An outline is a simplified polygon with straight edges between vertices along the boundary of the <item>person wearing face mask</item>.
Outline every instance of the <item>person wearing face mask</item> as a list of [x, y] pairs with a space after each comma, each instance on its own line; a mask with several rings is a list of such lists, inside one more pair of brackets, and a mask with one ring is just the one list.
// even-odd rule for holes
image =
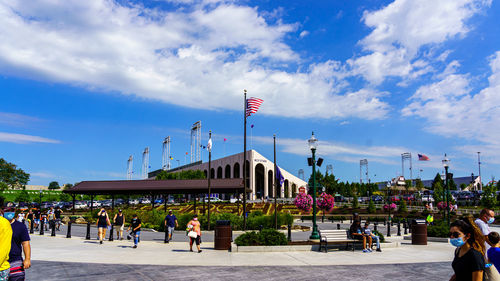
[[[9, 255], [11, 247], [12, 233], [12, 229], [10, 225], [9, 218], [13, 219], [15, 214], [12, 212], [8, 212], [4, 213], [2, 209], [0, 209], [1, 214], [0, 219], [0, 281], [7, 281], [9, 277], [10, 270]], [[3, 206], [3, 202], [1, 202], [0, 206]]]
[[455, 221], [450, 226], [450, 231], [449, 235], [451, 244], [456, 247], [454, 258], [452, 265], [455, 274], [450, 279], [450, 281], [461, 281], [463, 280], [482, 281], [485, 268], [485, 260], [484, 256], [485, 252], [484, 240], [484, 236], [478, 226], [474, 222], [472, 217], [468, 217], [468, 218]]
[[196, 238], [190, 236], [190, 251], [193, 252], [192, 247], [194, 242], [195, 242], [197, 247], [198, 253], [200, 253], [203, 251], [200, 249], [201, 239], [201, 225], [196, 214], [195, 213], [192, 220], [188, 222], [187, 227], [192, 231], [196, 232], [197, 235]]
[[[24, 223], [18, 221], [13, 218], [9, 220], [10, 216], [6, 217], [10, 222], [12, 229], [12, 238], [11, 247], [9, 255], [10, 271], [9, 277], [9, 281], [25, 281], [25, 270], [31, 267], [31, 256], [30, 237], [27, 229]], [[22, 254], [24, 251], [24, 261]]]
[[489, 224], [493, 223], [495, 219], [494, 215], [495, 217], [494, 211], [486, 208], [482, 210], [481, 211], [479, 217], [474, 221], [481, 231], [484, 237], [485, 243], [485, 252], [486, 254], [490, 247], [489, 239], [488, 241], [488, 235], [490, 232]]

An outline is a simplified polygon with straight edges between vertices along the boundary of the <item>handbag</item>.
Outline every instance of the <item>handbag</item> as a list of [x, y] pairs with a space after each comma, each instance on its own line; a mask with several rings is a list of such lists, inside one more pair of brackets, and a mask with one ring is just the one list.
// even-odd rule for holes
[[188, 232], [188, 236], [191, 238], [197, 238], [198, 236], [197, 232], [191, 230], [191, 231]]
[[498, 271], [494, 265], [492, 263], [491, 266], [485, 268], [483, 276], [483, 280], [486, 281], [500, 281], [500, 275]]

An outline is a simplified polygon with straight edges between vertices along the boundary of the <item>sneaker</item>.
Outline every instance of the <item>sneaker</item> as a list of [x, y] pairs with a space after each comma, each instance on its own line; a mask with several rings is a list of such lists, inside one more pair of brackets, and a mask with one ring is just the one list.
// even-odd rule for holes
[[190, 252], [193, 252], [192, 248], [191, 250], [190, 248]]
[[137, 245], [135, 245], [131, 248], [137, 248]]
[[376, 251], [378, 252], [382, 252], [381, 249], [382, 248], [377, 248]]
[[363, 252], [364, 253], [368, 253], [369, 251], [367, 249], [363, 249], [362, 253]]
[[372, 249], [368, 248], [367, 250], [370, 252], [373, 252]]
[[103, 244], [103, 241], [100, 241], [100, 244]]
[[201, 253], [202, 251], [203, 250], [199, 250], [198, 253]]

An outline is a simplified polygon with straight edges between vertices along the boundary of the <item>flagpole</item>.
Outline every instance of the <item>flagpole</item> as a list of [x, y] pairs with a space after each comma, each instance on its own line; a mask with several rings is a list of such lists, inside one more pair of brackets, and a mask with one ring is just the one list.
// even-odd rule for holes
[[[211, 143], [208, 149], [209, 153], [208, 170], [208, 203], [207, 224], [207, 230], [210, 230], [210, 210], [211, 184]], [[209, 132], [209, 142], [211, 142], [211, 129]]]
[[277, 182], [277, 177], [276, 170], [277, 172], [276, 166], [277, 168], [276, 161], [276, 136], [274, 133], [273, 137], [274, 145], [274, 182], [273, 180], [274, 186], [274, 213], [275, 225], [275, 229], [278, 229], [277, 220], [277, 187], [276, 180]]
[[244, 188], [243, 195], [243, 230], [246, 230], [246, 191], [247, 187], [246, 162], [246, 134], [247, 116], [247, 112], [246, 114], [247, 108], [247, 90], [244, 90], [244, 138], [243, 165], [243, 184]]
[[253, 149], [253, 124], [251, 127], [251, 149]]

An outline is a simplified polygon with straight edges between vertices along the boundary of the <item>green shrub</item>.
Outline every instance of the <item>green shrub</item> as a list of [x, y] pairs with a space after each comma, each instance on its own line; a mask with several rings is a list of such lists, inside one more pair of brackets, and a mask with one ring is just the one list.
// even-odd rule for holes
[[286, 235], [274, 229], [263, 229], [259, 234], [259, 241], [261, 245], [287, 245], [287, 240]]
[[367, 210], [368, 213], [371, 214], [376, 213], [376, 208], [374, 203], [373, 200], [370, 200], [369, 203]]
[[239, 246], [254, 246], [259, 245], [259, 234], [254, 231], [250, 232], [247, 232], [239, 236], [235, 239], [235, 244]]
[[405, 214], [406, 213], [408, 212], [406, 200], [402, 200], [399, 206], [398, 212], [401, 213]]
[[438, 221], [437, 223], [435, 220], [435, 225], [429, 225], [427, 229], [427, 236], [430, 237], [439, 237], [446, 238], [448, 237], [449, 229], [449, 228], [446, 222], [442, 221]]
[[352, 208], [355, 209], [359, 208], [359, 206], [358, 197], [355, 195], [354, 195], [352, 203]]
[[235, 244], [239, 246], [255, 246], [262, 245], [266, 246], [277, 245], [287, 245], [287, 240], [286, 235], [274, 229], [264, 229], [258, 233], [254, 231], [247, 232], [239, 236], [235, 239]]

